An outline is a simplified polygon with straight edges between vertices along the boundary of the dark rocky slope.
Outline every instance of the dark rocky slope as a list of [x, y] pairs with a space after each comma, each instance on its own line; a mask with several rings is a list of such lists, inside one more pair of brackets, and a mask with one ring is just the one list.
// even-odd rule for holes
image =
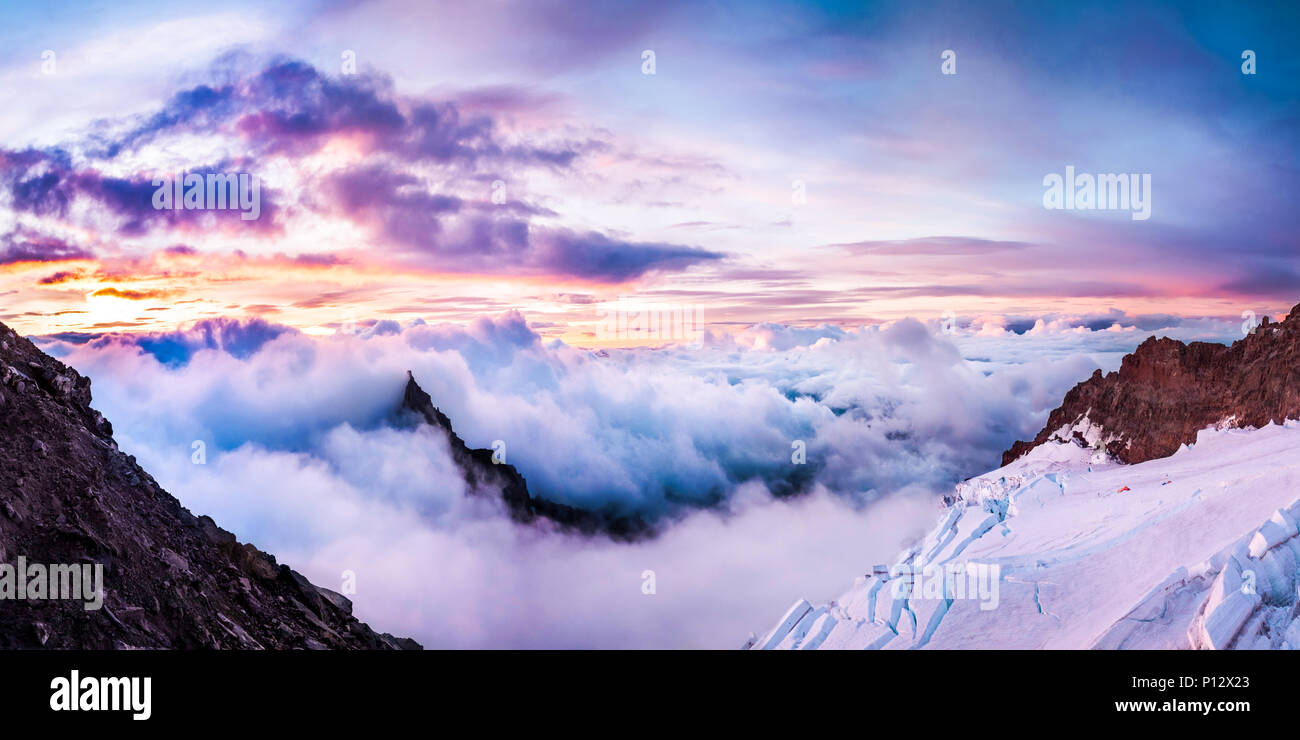
[[561, 528], [588, 534], [605, 534], [620, 540], [633, 540], [653, 535], [651, 527], [639, 517], [619, 514], [613, 511], [596, 511], [567, 505], [531, 495], [524, 478], [512, 464], [494, 463], [492, 449], [472, 449], [454, 432], [449, 418], [434, 405], [430, 397], [410, 375], [399, 412], [415, 414], [418, 419], [446, 432], [453, 459], [463, 473], [470, 491], [477, 495], [499, 495], [513, 520], [523, 523], [531, 523], [541, 518], [556, 522]]
[[1116, 459], [1126, 463], [1138, 463], [1174, 454], [1181, 444], [1194, 442], [1198, 430], [1221, 423], [1242, 427], [1258, 427], [1300, 417], [1300, 304], [1281, 322], [1260, 324], [1253, 332], [1229, 346], [1202, 342], [1185, 343], [1167, 338], [1149, 338], [1122, 360], [1120, 370], [1103, 376], [1100, 370], [1068, 392], [1062, 405], [1051, 414], [1045, 427], [1029, 442], [1019, 441], [1003, 454], [1003, 466], [1050, 439], [1064, 436], [1083, 442], [1079, 428], [1085, 418], [1097, 431], [1099, 444]]
[[14, 566], [21, 555], [29, 563], [102, 564], [105, 596], [102, 609], [87, 611], [82, 600], [0, 600], [0, 648], [251, 648], [418, 649], [416, 642], [376, 633], [352, 616], [348, 598], [311, 584], [303, 576], [217, 526], [209, 517], [192, 515], [113, 441], [111, 424], [91, 407], [90, 380], [44, 353], [0, 323], [0, 562]]

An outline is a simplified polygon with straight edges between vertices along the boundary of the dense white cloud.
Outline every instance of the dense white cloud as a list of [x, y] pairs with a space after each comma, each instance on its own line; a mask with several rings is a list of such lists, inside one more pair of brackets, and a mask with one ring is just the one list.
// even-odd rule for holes
[[[798, 595], [831, 595], [847, 571], [870, 569], [931, 523], [936, 497], [964, 477], [991, 469], [1012, 440], [1031, 436], [1068, 388], [1100, 366], [1111, 370], [1147, 333], [1074, 330], [992, 334], [972, 325], [949, 336], [913, 320], [850, 330], [761, 327], [689, 348], [632, 349], [596, 354], [540, 339], [513, 313], [467, 325], [376, 325], [357, 334], [316, 337], [255, 327], [196, 328], [214, 341], [160, 337], [45, 345], [94, 379], [95, 404], [114, 422], [119, 442], [193, 511], [204, 513], [328, 587], [340, 588], [343, 570], [357, 573], [357, 612], [383, 630], [407, 633], [434, 646], [732, 646]], [[513, 524], [492, 499], [469, 496], [439, 431], [392, 424], [409, 368], [472, 447], [505, 440], [507, 459], [523, 472], [533, 493], [570, 503], [636, 512], [658, 523], [659, 537], [631, 545]], [[642, 572], [655, 571], [657, 594], [642, 594]], [[806, 445], [807, 464], [790, 461], [795, 440]], [[194, 465], [192, 442], [204, 442], [207, 464]], [[803, 497], [773, 498], [799, 489]]]

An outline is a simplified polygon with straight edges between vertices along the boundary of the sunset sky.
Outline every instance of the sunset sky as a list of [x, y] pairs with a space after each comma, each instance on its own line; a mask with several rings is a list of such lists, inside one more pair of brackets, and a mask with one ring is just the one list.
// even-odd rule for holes
[[[1279, 314], [1300, 300], [1300, 68], [1293, 50], [1297, 5], [1205, 3], [1178, 10], [1144, 4], [940, 3], [921, 16], [906, 3], [632, 2], [576, 7], [549, 0], [299, 2], [257, 2], [5, 3], [0, 16], [0, 320], [27, 334], [161, 330], [212, 317], [257, 317], [317, 334], [380, 321], [464, 322], [517, 309], [536, 333], [581, 347], [632, 341], [600, 335], [598, 321], [614, 300], [659, 311], [690, 309], [718, 333], [762, 323], [856, 325], [897, 318], [1090, 316], [1104, 314], [1238, 317], [1244, 310]], [[1151, 219], [1133, 220], [1128, 212], [1046, 210], [1043, 178], [1069, 166], [1081, 172], [1151, 174]], [[261, 217], [247, 222], [235, 212], [154, 210], [154, 179], [182, 172], [250, 173], [261, 181]], [[1255, 52], [1256, 75], [1242, 74], [1242, 52]], [[956, 74], [942, 74], [943, 51], [955, 51]]]
[[[1300, 4], [1280, 3], [1016, 2], [623, 2], [360, 0], [109, 2], [0, 2], [0, 319], [94, 383], [94, 408], [113, 423], [114, 441], [183, 504], [327, 587], [355, 572], [357, 618], [441, 647], [737, 647], [799, 598], [834, 599], [847, 579], [920, 540], [957, 483], [996, 468], [1015, 441], [1033, 439], [1070, 388], [1099, 371], [1109, 372], [1151, 335], [1230, 343], [1300, 301], [1300, 69], [1294, 49]], [[660, 534], [637, 544], [519, 525], [465, 473], [442, 433], [399, 412], [411, 374], [470, 448], [505, 452], [535, 497], [584, 510], [640, 517]], [[1048, 209], [1045, 182], [1073, 173], [1150, 178], [1147, 220], [1128, 210]], [[182, 174], [246, 176], [260, 184], [257, 211], [154, 208], [158, 187]], [[683, 334], [646, 332], [645, 316], [679, 326]], [[647, 568], [659, 574], [655, 599], [639, 590]]]

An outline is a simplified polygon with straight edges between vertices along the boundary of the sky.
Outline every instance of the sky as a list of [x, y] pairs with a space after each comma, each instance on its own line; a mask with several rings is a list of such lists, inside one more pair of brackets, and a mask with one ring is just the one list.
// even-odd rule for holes
[[[901, 319], [1023, 326], [1067, 316], [1206, 317], [1282, 314], [1300, 297], [1300, 245], [1293, 196], [1300, 184], [1300, 71], [1289, 47], [1300, 10], [1292, 3], [936, 3], [616, 2], [595, 4], [502, 0], [468, 4], [397, 0], [306, 2], [281, 3], [8, 2], [0, 10], [0, 83], [10, 103], [0, 113], [0, 320], [27, 334], [166, 332], [207, 319], [254, 319], [320, 336], [388, 322], [467, 322], [516, 310], [540, 337], [583, 347], [632, 345], [764, 325], [851, 327]], [[1045, 177], [1079, 172], [1149, 175], [1149, 219], [1135, 219], [1131, 210], [1047, 209]], [[248, 175], [259, 183], [257, 209], [156, 209], [157, 185], [184, 173]]]

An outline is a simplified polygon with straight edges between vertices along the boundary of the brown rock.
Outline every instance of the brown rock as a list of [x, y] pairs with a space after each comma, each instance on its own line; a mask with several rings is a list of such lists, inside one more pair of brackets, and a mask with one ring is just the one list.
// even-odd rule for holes
[[1063, 428], [1071, 428], [1085, 418], [1100, 429], [1105, 451], [1124, 463], [1137, 463], [1172, 455], [1183, 444], [1193, 443], [1199, 430], [1216, 425], [1254, 427], [1300, 418], [1300, 304], [1281, 322], [1260, 324], [1253, 332], [1229, 346], [1203, 342], [1184, 343], [1171, 339], [1150, 337], [1122, 360], [1120, 370], [1103, 376], [1099, 370], [1068, 392], [1061, 406], [1052, 412], [1045, 427], [1030, 442], [1018, 441], [1002, 455], [1004, 466], [1056, 435]]

